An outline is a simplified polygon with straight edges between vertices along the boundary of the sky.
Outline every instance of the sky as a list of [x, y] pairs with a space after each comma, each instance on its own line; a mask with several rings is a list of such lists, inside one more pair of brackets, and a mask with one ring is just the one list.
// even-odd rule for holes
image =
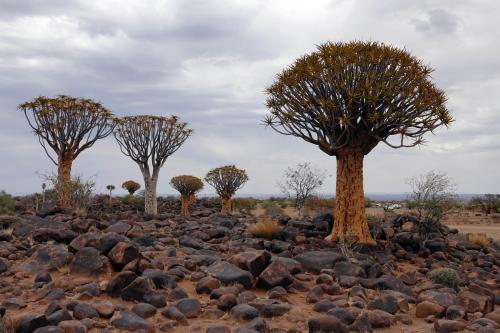
[[[381, 143], [365, 158], [364, 176], [365, 192], [409, 192], [408, 178], [433, 170], [443, 170], [456, 181], [458, 193], [500, 193], [500, 106], [496, 98], [500, 90], [500, 1], [426, 0], [358, 0], [311, 1], [275, 0], [216, 1], [212, 0], [103, 0], [99, 1], [69, 0], [0, 0], [0, 188], [15, 194], [39, 192], [42, 181], [40, 175], [57, 170], [44, 152], [17, 106], [40, 95], [51, 97], [61, 94], [96, 99], [118, 116], [143, 114], [174, 115], [189, 123], [194, 133], [176, 153], [169, 157], [160, 174], [158, 193], [176, 193], [169, 185], [170, 177], [188, 173], [202, 178], [213, 167], [231, 164], [246, 170], [250, 178], [240, 194], [279, 193], [277, 182], [287, 167], [306, 162], [330, 174], [320, 192], [331, 193], [335, 191], [335, 158], [324, 154], [315, 146], [293, 137], [283, 136], [260, 124], [266, 113], [264, 90], [279, 72], [300, 56], [314, 51], [317, 45], [329, 41], [367, 40], [388, 43], [405, 49], [433, 68], [432, 80], [448, 95], [448, 107], [456, 120], [449, 129], [441, 128], [426, 136], [427, 145], [413, 148], [392, 149]], [[143, 183], [139, 167], [122, 153], [111, 135], [78, 156], [73, 165], [73, 174], [95, 180], [97, 192], [104, 192], [107, 184], [116, 184], [118, 194], [126, 193], [119, 187], [124, 180], [133, 179]], [[204, 193], [214, 192], [207, 184]]]

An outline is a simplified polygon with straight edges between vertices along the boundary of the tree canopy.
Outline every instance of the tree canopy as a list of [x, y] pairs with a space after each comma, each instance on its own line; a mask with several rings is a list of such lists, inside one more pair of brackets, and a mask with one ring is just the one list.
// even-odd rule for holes
[[244, 170], [236, 168], [234, 165], [227, 165], [210, 170], [205, 177], [205, 181], [213, 187], [214, 187], [218, 195], [226, 199], [232, 197], [237, 190], [242, 187], [244, 183], [248, 181], [249, 178]]
[[203, 188], [203, 184], [202, 180], [194, 176], [188, 175], [179, 175], [181, 176], [176, 176], [172, 178], [170, 182], [171, 186], [177, 190], [181, 195], [186, 197], [194, 194], [199, 191]]
[[[300, 57], [290, 66], [277, 75], [276, 81], [267, 88], [267, 106], [271, 112], [263, 121], [279, 133], [299, 137], [308, 142], [318, 145], [321, 150], [330, 155], [336, 155], [345, 148], [355, 145], [366, 155], [381, 141], [394, 148], [415, 146], [422, 143], [424, 134], [442, 125], [450, 125], [452, 118], [445, 105], [446, 99], [444, 92], [436, 87], [430, 80], [432, 69], [410, 54], [406, 50], [375, 42], [361, 42], [335, 43], [329, 42], [319, 46], [316, 52]], [[396, 142], [389, 141], [390, 136], [399, 136]]]

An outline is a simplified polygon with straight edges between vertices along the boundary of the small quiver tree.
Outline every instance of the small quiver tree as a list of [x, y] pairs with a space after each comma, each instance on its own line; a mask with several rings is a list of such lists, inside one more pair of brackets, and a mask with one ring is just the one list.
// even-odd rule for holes
[[[394, 148], [412, 147], [423, 143], [423, 134], [432, 132], [441, 125], [448, 125], [453, 121], [445, 105], [446, 95], [432, 83], [430, 75], [432, 70], [405, 50], [374, 42], [328, 43], [319, 46], [317, 51], [300, 58], [278, 75], [276, 81], [267, 88], [267, 106], [270, 112], [264, 122], [279, 133], [294, 136], [316, 145], [328, 155], [336, 156], [337, 164], [335, 221], [332, 233], [326, 238], [344, 240], [347, 235], [354, 235], [359, 243], [374, 243], [369, 231], [364, 205], [363, 176], [363, 159], [381, 141]], [[389, 139], [396, 136], [396, 140]]]
[[61, 95], [55, 98], [38, 97], [31, 101], [21, 104], [19, 107], [24, 113], [29, 125], [33, 130], [48, 157], [58, 167], [57, 182], [55, 187], [58, 198], [58, 207], [63, 208], [68, 208], [71, 201], [71, 171], [73, 161], [86, 149], [90, 148], [96, 141], [109, 135], [113, 131], [112, 113], [99, 103], [89, 99]]
[[231, 199], [236, 191], [242, 187], [245, 182], [249, 179], [245, 171], [237, 168], [233, 165], [229, 165], [216, 168], [209, 171], [205, 177], [205, 181], [214, 188], [221, 199], [222, 209], [223, 214], [231, 212]]
[[180, 175], [172, 178], [170, 182], [171, 186], [179, 192], [181, 196], [181, 215], [187, 216], [189, 212], [189, 206], [194, 195], [203, 188], [203, 182], [198, 178], [193, 176], [187, 175]]
[[109, 206], [111, 206], [112, 198], [112, 191], [115, 190], [116, 187], [115, 186], [110, 184], [111, 185], [107, 185], [106, 188], [109, 192], [109, 203], [108, 201]]
[[128, 180], [122, 183], [122, 189], [124, 189], [128, 191], [129, 195], [133, 196], [135, 192], [141, 188], [140, 184], [132, 180]]
[[187, 123], [180, 122], [176, 116], [168, 117], [142, 115], [140, 116], [131, 116], [115, 119], [116, 128], [113, 132], [122, 152], [138, 164], [144, 178], [145, 188], [145, 213], [154, 215], [158, 214], [156, 189], [160, 170], [166, 161], [168, 157], [178, 150], [192, 132], [187, 126]]

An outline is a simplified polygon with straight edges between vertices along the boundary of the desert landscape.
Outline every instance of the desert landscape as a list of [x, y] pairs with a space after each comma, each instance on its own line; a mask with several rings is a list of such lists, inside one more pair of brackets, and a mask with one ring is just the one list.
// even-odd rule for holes
[[497, 94], [500, 87], [499, 4], [493, 1], [400, 1], [288, 0], [202, 1], [174, 0], [30, 1], [0, 0], [0, 211], [0, 333], [350, 333], [500, 333], [500, 166]]

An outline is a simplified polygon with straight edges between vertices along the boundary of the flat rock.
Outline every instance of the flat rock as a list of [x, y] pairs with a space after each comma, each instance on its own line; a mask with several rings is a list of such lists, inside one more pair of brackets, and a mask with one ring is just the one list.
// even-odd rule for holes
[[252, 284], [252, 275], [251, 273], [236, 266], [228, 262], [222, 261], [212, 265], [208, 267], [208, 272], [223, 283], [226, 284], [240, 283], [246, 288], [251, 288]]
[[329, 269], [333, 268], [336, 263], [341, 261], [345, 261], [347, 259], [345, 257], [335, 252], [329, 251], [310, 251], [297, 255], [294, 259], [298, 261], [301, 265], [304, 270], [312, 273], [319, 274], [322, 269]]
[[113, 316], [110, 321], [111, 325], [121, 330], [129, 331], [133, 332], [139, 330], [143, 330], [146, 332], [155, 332], [156, 329], [154, 324], [142, 318], [133, 312], [128, 310], [122, 310], [116, 312]]

